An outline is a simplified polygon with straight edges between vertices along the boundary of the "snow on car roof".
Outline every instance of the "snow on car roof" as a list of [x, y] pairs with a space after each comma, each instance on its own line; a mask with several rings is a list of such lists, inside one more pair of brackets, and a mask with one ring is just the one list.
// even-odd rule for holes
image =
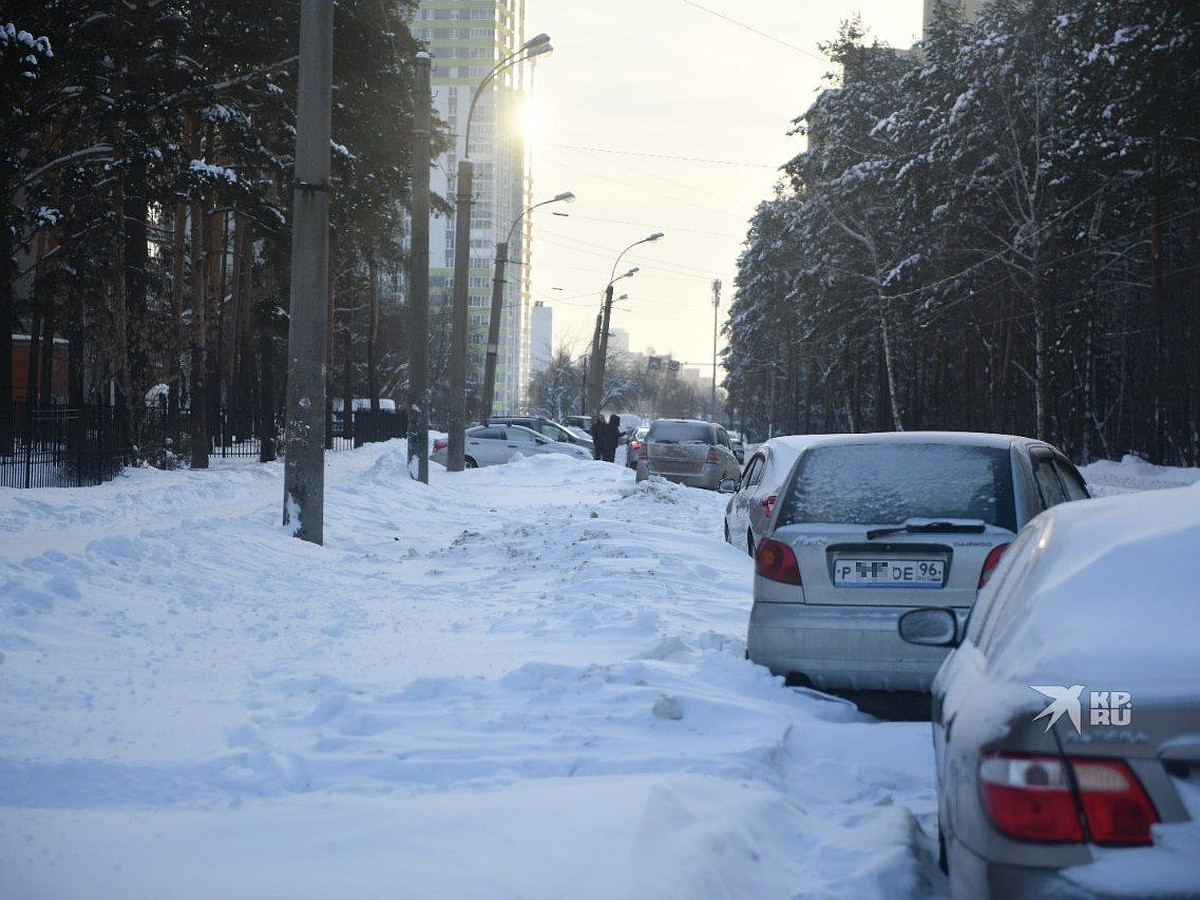
[[1095, 690], [1134, 690], [1150, 696], [1194, 696], [1200, 683], [1200, 663], [1197, 658], [1196, 635], [1200, 633], [1200, 611], [1194, 574], [1186, 563], [1194, 558], [1200, 543], [1200, 486], [1128, 494], [1058, 505], [1039, 516], [1028, 526], [1035, 529], [1030, 569], [1000, 590], [1016, 589], [1031, 599], [1010, 633], [998, 642], [992, 665], [1012, 682], [1084, 684]]
[[924, 443], [931, 442], [1002, 448], [1016, 444], [1028, 444], [1043, 443], [1035, 439], [1013, 435], [977, 432], [935, 431], [908, 431], [898, 432], [833, 433], [786, 436], [771, 439], [774, 441], [787, 441], [802, 449], [812, 446], [823, 445], [874, 443]]

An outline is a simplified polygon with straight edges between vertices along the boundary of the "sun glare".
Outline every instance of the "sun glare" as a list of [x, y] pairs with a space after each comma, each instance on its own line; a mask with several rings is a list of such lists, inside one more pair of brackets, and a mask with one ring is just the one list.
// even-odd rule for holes
[[543, 136], [545, 128], [545, 117], [543, 111], [532, 100], [527, 100], [523, 105], [520, 116], [521, 130], [526, 143], [533, 143], [539, 140]]

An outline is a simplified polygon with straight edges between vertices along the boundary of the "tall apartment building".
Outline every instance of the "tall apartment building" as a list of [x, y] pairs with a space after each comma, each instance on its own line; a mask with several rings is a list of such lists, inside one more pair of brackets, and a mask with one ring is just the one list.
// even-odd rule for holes
[[549, 367], [553, 354], [553, 309], [540, 301], [536, 301], [531, 309], [529, 368], [531, 373], [536, 373], [544, 370]]
[[[471, 119], [470, 159], [474, 166], [469, 283], [468, 382], [482, 384], [490, 312], [495, 250], [528, 204], [530, 181], [519, 115], [531, 76], [525, 63], [502, 70], [481, 94]], [[430, 189], [453, 202], [458, 162], [464, 156], [467, 119], [473, 92], [501, 60], [518, 50], [525, 41], [525, 0], [422, 0], [412, 25], [416, 35], [426, 43], [433, 57], [432, 84], [434, 112], [456, 137], [454, 149], [434, 161]], [[528, 286], [529, 221], [525, 217], [509, 244], [493, 412], [515, 412], [523, 399], [529, 368], [530, 304]], [[453, 216], [437, 216], [430, 223], [430, 289], [431, 323], [448, 322], [453, 290], [455, 227]]]

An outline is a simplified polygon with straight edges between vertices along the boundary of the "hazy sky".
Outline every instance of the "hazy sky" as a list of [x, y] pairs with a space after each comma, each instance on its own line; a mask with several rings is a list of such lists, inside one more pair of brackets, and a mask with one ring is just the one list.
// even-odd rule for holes
[[[666, 232], [662, 240], [636, 248], [623, 258], [620, 272], [637, 265], [641, 271], [616, 286], [631, 297], [615, 307], [611, 326], [629, 331], [633, 350], [653, 349], [709, 371], [713, 353], [712, 280], [722, 279], [722, 324], [732, 295], [737, 259], [755, 204], [771, 196], [778, 168], [801, 148], [800, 139], [786, 137], [791, 121], [809, 108], [831, 67], [816, 46], [834, 37], [841, 22], [859, 13], [871, 34], [894, 46], [909, 46], [920, 33], [922, 0], [527, 0], [526, 33], [549, 32], [556, 52], [538, 63], [533, 104], [540, 126], [533, 129], [534, 202], [570, 189], [579, 197], [573, 204], [556, 204], [534, 212], [533, 297], [554, 307], [555, 345], [566, 343], [582, 354], [591, 337], [604, 286], [620, 251], [656, 230]], [[553, 209], [570, 213], [567, 219], [550, 215]]]

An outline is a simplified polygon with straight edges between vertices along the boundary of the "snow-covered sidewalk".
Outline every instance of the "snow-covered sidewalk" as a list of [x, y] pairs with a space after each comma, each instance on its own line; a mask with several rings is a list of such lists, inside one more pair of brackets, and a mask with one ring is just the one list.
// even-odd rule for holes
[[136, 470], [101, 488], [0, 492], [0, 894], [6, 898], [562, 898], [873, 897], [929, 894], [932, 784], [928, 725], [875, 722], [841, 703], [792, 691], [742, 658], [752, 576], [749, 558], [720, 540], [724, 497], [660, 482], [635, 483], [629, 469], [550, 456], [451, 476], [435, 466], [429, 487], [407, 479], [402, 441], [329, 457], [324, 548], [294, 540], [279, 527], [282, 468], [246, 463], [199, 471]]

